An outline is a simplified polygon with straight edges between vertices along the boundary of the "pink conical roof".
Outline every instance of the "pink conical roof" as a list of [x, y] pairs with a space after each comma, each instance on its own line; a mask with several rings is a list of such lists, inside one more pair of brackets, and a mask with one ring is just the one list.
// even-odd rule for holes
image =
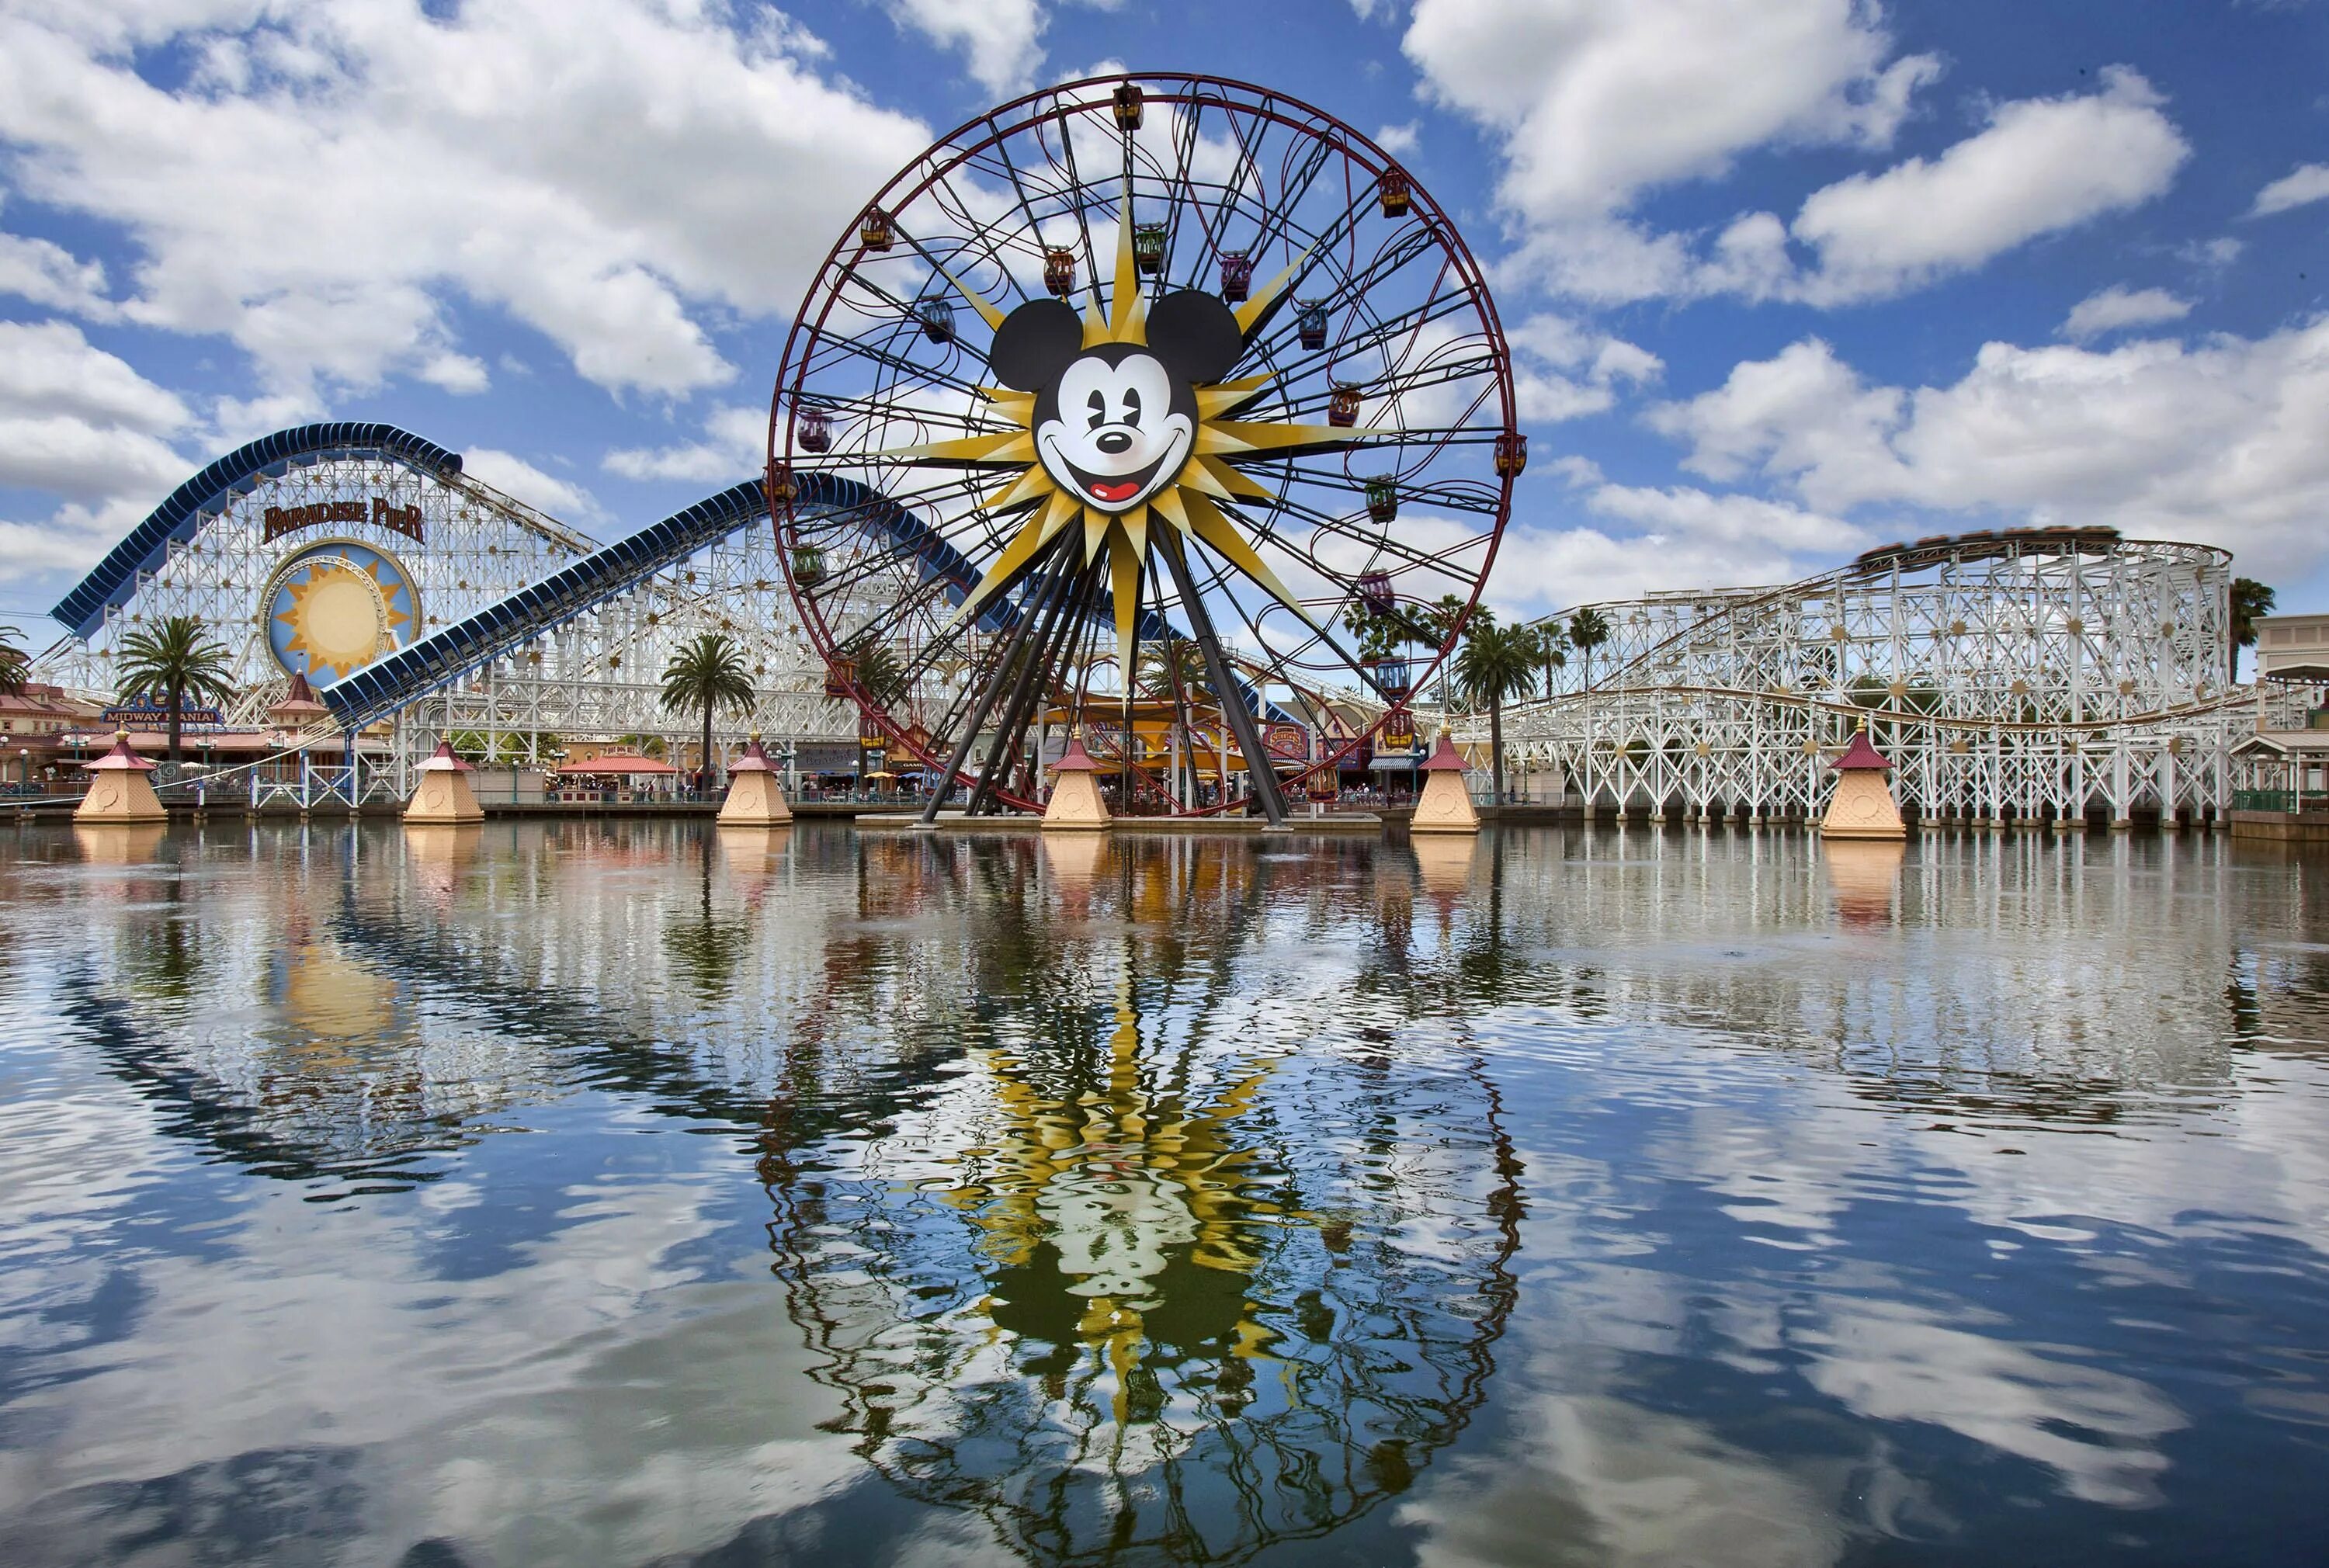
[[1080, 735], [1071, 735], [1063, 755], [1052, 766], [1055, 772], [1078, 772], [1095, 773], [1100, 771], [1100, 766], [1086, 751]]
[[455, 755], [448, 740], [440, 740], [438, 747], [432, 756], [419, 765], [417, 771], [429, 772], [443, 772], [447, 771], [475, 772], [474, 766]]
[[97, 759], [84, 765], [85, 769], [91, 771], [151, 771], [156, 765], [138, 754], [131, 747], [127, 730], [118, 730], [113, 748]]
[[1845, 751], [1831, 765], [1834, 771], [1891, 770], [1893, 765], [1873, 747], [1865, 728], [1855, 733]]
[[750, 737], [742, 752], [728, 765], [730, 774], [778, 771], [777, 765], [767, 756], [759, 735], [755, 734]]
[[1456, 749], [1450, 735], [1443, 730], [1439, 736], [1434, 751], [1419, 766], [1421, 771], [1445, 772], [1448, 771], [1462, 772], [1467, 766]]

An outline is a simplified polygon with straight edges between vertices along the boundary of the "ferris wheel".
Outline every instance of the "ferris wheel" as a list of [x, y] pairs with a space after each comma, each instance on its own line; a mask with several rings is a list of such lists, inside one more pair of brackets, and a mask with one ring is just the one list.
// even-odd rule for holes
[[1516, 427], [1509, 352], [1484, 282], [1449, 218], [1384, 151], [1328, 115], [1281, 95], [1209, 77], [1153, 75], [1087, 80], [1032, 94], [964, 125], [892, 178], [831, 253], [794, 320], [772, 400], [768, 488], [789, 583], [834, 696], [852, 699], [894, 760], [971, 786], [971, 810], [1037, 809], [1043, 760], [1076, 734], [1129, 814], [1193, 814], [1247, 806], [1281, 821], [1289, 792], [1322, 792], [1375, 740], [1410, 744], [1406, 706], [1452, 648], [1491, 567], [1527, 448]]

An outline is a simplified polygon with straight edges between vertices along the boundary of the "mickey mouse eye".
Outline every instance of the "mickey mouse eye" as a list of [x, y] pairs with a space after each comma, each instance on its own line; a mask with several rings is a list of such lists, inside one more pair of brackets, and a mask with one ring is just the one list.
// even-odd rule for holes
[[1096, 429], [1107, 421], [1106, 399], [1101, 390], [1095, 390], [1089, 396], [1087, 405], [1089, 416], [1088, 428]]
[[1142, 400], [1136, 389], [1127, 388], [1124, 396], [1125, 412], [1123, 423], [1136, 427], [1141, 424]]

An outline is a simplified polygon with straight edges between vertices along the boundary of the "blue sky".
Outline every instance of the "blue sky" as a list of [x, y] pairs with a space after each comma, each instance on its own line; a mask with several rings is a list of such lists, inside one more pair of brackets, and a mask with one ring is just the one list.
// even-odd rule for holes
[[1853, 4], [1852, 0], [830, 0], [783, 9], [705, 0], [0, 1], [0, 609], [40, 641], [60, 593], [177, 481], [232, 444], [313, 418], [384, 418], [466, 453], [480, 475], [605, 538], [644, 525], [753, 471], [788, 309], [869, 192], [929, 140], [1006, 94], [1104, 67], [1211, 71], [1278, 87], [1395, 144], [1490, 266], [1520, 370], [1533, 454], [1489, 596], [1524, 612], [1636, 590], [1782, 579], [1901, 536], [2032, 521], [2089, 521], [2228, 546], [2292, 608], [2329, 606], [2329, 339], [2320, 239], [2329, 217], [2329, 11], [2320, 3]]

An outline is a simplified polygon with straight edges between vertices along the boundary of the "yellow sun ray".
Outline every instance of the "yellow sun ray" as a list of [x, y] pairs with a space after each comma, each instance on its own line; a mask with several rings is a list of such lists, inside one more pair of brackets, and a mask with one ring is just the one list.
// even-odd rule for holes
[[1038, 465], [1032, 465], [1009, 483], [980, 499], [978, 507], [990, 512], [1002, 512], [1041, 499], [1055, 488], [1048, 474]]
[[[1010, 583], [1056, 544], [1077, 548], [1087, 567], [1105, 559], [1124, 681], [1132, 681], [1142, 581], [1150, 549], [1183, 549], [1175, 535], [1198, 540], [1323, 636], [1321, 627], [1215, 501], [1273, 501], [1274, 493], [1234, 465], [1236, 462], [1344, 446], [1394, 434], [1384, 429], [1235, 419], [1228, 417], [1257, 401], [1277, 380], [1273, 371], [1193, 388], [1198, 426], [1188, 458], [1146, 502], [1120, 516], [1102, 512], [1055, 481], [1042, 463], [1032, 431], [1038, 394], [984, 386], [976, 389], [1009, 428], [851, 456], [853, 462], [900, 461], [1020, 470], [977, 499], [978, 509], [990, 514], [1031, 508], [947, 624], [950, 628], [976, 615]], [[1128, 189], [1119, 200], [1116, 255], [1105, 293], [1099, 277], [1092, 277], [1080, 314], [1082, 344], [1087, 350], [1111, 343], [1146, 345], [1147, 313], [1134, 247], [1134, 204]], [[1284, 295], [1310, 254], [1305, 251], [1232, 312], [1241, 333], [1249, 333]], [[935, 268], [992, 328], [1000, 328], [1005, 315], [933, 260]], [[1080, 541], [1061, 540], [1080, 522]]]
[[963, 282], [946, 268], [922, 251], [926, 259], [929, 259], [932, 266], [985, 321], [991, 330], [999, 328], [1006, 315]]
[[1240, 444], [1244, 450], [1286, 450], [1304, 447], [1344, 445], [1355, 438], [1373, 437], [1392, 433], [1382, 429], [1329, 426], [1209, 420], [1208, 430]]
[[1226, 499], [1236, 495], [1263, 501], [1274, 499], [1271, 493], [1218, 457], [1200, 455], [1192, 457], [1184, 466], [1178, 482], [1182, 488]]
[[1304, 624], [1323, 635], [1324, 631], [1299, 601], [1278, 577], [1240, 530], [1203, 495], [1189, 494], [1183, 498], [1189, 526], [1196, 537], [1228, 560], [1292, 611]]
[[1124, 528], [1108, 530], [1109, 561], [1113, 596], [1113, 606], [1119, 655], [1119, 666], [1127, 693], [1132, 688], [1135, 632], [1146, 540], [1136, 543]]
[[1001, 465], [1034, 461], [1035, 454], [1032, 434], [1022, 429], [968, 437], [865, 454], [860, 461], [891, 459], [963, 464], [967, 465]]
[[1195, 389], [1195, 394], [1200, 419], [1209, 421], [1231, 411], [1249, 400], [1276, 380], [1275, 373], [1266, 373]]
[[1240, 333], [1249, 333], [1264, 312], [1290, 283], [1296, 272], [1308, 258], [1310, 251], [1306, 249], [1274, 277], [1253, 293], [1246, 302], [1236, 309], [1235, 315]]
[[948, 622], [948, 628], [976, 614], [997, 590], [1084, 510], [1072, 495], [1052, 488], [1047, 508], [1025, 524], [985, 574]]

